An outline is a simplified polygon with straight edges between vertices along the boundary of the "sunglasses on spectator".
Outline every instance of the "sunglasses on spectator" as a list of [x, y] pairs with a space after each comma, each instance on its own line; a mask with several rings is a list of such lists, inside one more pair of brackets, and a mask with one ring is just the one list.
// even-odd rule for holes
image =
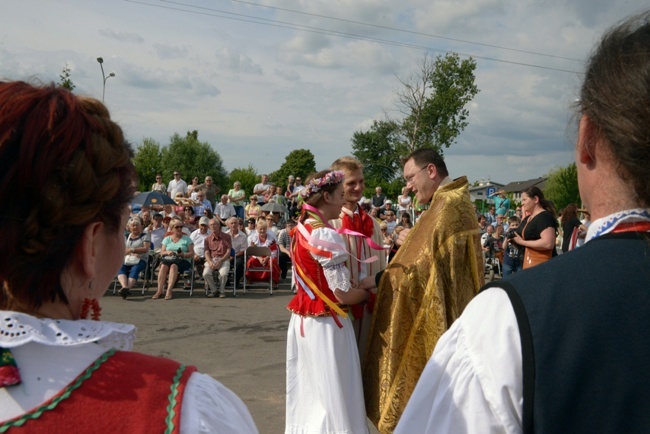
[[180, 173], [174, 173], [174, 176], [180, 176]]
[[180, 229], [178, 228], [182, 229], [184, 227], [181, 225], [176, 225], [172, 228], [176, 229]]

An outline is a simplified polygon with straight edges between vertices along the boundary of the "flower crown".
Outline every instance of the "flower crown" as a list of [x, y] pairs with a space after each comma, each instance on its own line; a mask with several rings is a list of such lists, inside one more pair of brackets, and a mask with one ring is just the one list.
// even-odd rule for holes
[[337, 184], [343, 181], [344, 177], [344, 173], [341, 171], [332, 171], [322, 176], [324, 177], [311, 179], [307, 184], [304, 189], [300, 191], [300, 197], [304, 200], [311, 196], [313, 194], [319, 192], [322, 188], [324, 186], [333, 184]]

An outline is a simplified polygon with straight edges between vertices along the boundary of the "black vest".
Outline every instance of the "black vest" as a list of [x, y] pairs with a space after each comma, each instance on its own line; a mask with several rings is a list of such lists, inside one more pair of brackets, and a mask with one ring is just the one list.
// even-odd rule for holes
[[582, 247], [504, 280], [488, 285], [503, 287], [511, 300], [521, 334], [523, 371], [523, 428], [526, 433], [650, 433], [650, 241], [645, 234], [626, 233], [600, 236]]

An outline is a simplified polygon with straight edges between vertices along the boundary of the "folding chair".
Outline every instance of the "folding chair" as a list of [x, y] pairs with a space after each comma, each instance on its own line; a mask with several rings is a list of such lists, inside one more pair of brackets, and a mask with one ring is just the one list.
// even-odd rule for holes
[[[272, 250], [268, 247], [253, 246], [249, 246], [244, 253], [244, 276], [243, 293], [246, 294], [247, 282], [246, 277], [246, 273], [250, 271], [253, 272], [269, 272], [269, 277], [268, 286], [271, 296], [273, 293], [273, 265], [269, 262], [269, 268], [261, 267], [248, 267], [248, 261], [249, 257], [255, 256], [262, 257], [272, 257]], [[256, 283], [255, 281], [250, 283]]]
[[[181, 277], [185, 280], [185, 279], [189, 279], [190, 283], [190, 287], [189, 291], [190, 293], [190, 297], [191, 297], [193, 293], [195, 274], [195, 264], [194, 257], [193, 255], [190, 261], [190, 268], [182, 273], [179, 277], [179, 282]], [[187, 290], [185, 287], [183, 282], [183, 290], [185, 291]], [[178, 285], [178, 280], [177, 283]]]
[[227, 279], [231, 280], [232, 282], [233, 296], [235, 297], [237, 296], [236, 291], [237, 280], [236, 263], [235, 251], [233, 247], [231, 250], [230, 263], [230, 270], [229, 270]]

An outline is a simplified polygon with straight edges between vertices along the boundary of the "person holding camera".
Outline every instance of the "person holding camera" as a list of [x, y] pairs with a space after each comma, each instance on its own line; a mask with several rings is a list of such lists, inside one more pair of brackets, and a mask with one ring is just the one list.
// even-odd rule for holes
[[509, 227], [502, 244], [503, 252], [503, 279], [509, 275], [517, 272], [522, 269], [524, 249], [514, 241], [516, 230], [521, 222], [517, 216], [513, 216], [508, 219]]

